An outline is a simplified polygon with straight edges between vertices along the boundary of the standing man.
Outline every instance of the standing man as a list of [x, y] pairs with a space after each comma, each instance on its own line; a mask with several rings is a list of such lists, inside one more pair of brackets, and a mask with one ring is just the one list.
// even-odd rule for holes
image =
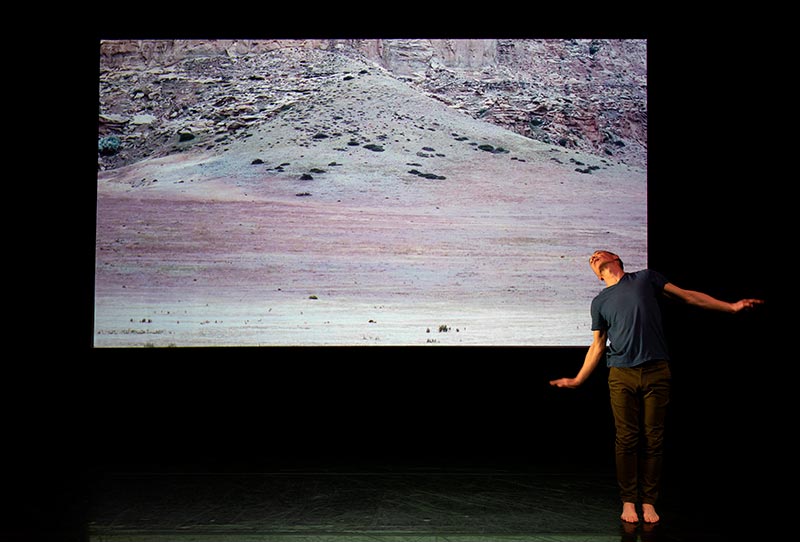
[[555, 387], [575, 388], [583, 384], [605, 356], [609, 371], [608, 382], [615, 427], [615, 449], [617, 480], [623, 505], [621, 520], [636, 524], [640, 519], [635, 505], [641, 501], [644, 522], [653, 524], [660, 520], [655, 507], [659, 492], [664, 440], [664, 425], [670, 389], [669, 358], [658, 299], [661, 294], [704, 309], [733, 313], [751, 308], [764, 302], [757, 299], [743, 299], [733, 303], [722, 301], [700, 292], [678, 288], [659, 273], [648, 269], [626, 273], [621, 259], [610, 251], [598, 250], [591, 255], [589, 263], [595, 274], [607, 286], [592, 300], [591, 309], [593, 339], [580, 370], [574, 378], [565, 378], [549, 381]]

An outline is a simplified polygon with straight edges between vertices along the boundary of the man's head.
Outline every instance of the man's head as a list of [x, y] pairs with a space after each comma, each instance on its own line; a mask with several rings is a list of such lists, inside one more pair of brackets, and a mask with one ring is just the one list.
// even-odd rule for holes
[[620, 270], [624, 270], [624, 265], [621, 259], [614, 253], [604, 250], [598, 250], [592, 254], [589, 260], [590, 266], [600, 280], [603, 280], [602, 275], [602, 271], [609, 265], [615, 262], [618, 263]]

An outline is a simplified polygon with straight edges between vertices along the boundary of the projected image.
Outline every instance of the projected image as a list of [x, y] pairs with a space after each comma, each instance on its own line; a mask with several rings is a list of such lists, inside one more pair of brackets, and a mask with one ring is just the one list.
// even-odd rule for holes
[[589, 269], [588, 258], [598, 248], [617, 252], [631, 271], [647, 265], [647, 101], [646, 42], [642, 40], [373, 40], [312, 40], [104, 41], [99, 44], [99, 113], [94, 330], [94, 347], [269, 346], [585, 346], [591, 341], [589, 302], [603, 286]]

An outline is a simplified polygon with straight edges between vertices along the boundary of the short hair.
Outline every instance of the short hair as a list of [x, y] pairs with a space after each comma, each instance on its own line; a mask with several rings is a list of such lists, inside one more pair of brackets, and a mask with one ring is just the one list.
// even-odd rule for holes
[[608, 254], [614, 256], [615, 260], [618, 261], [621, 269], [624, 270], [624, 264], [620, 257], [616, 254], [608, 250], [602, 249], [598, 250], [597, 250], [593, 253], [595, 254], [599, 252], [603, 252]]

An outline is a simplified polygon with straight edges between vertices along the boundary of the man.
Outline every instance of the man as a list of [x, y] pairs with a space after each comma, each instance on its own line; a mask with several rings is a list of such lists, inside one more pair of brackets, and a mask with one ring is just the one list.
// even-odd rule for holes
[[660, 485], [666, 407], [669, 401], [670, 381], [669, 357], [657, 298], [662, 295], [705, 309], [733, 313], [751, 308], [764, 302], [757, 299], [744, 299], [731, 303], [719, 300], [707, 294], [677, 287], [659, 273], [648, 269], [626, 273], [620, 257], [608, 251], [600, 250], [592, 254], [589, 261], [592, 270], [606, 286], [592, 301], [591, 308], [593, 339], [580, 370], [574, 378], [565, 378], [549, 381], [555, 387], [575, 388], [584, 383], [605, 355], [609, 371], [608, 382], [615, 427], [615, 449], [617, 478], [623, 507], [621, 518], [624, 522], [637, 523], [640, 519], [635, 505], [641, 497], [643, 520], [652, 525], [660, 520], [655, 508]]

